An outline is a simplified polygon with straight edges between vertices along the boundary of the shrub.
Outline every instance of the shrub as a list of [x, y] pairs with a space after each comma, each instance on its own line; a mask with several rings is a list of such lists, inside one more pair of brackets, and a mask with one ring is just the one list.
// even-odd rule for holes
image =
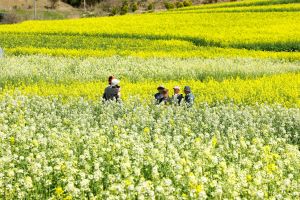
[[184, 5], [182, 2], [176, 2], [176, 6], [177, 8], [181, 8], [185, 6]]
[[170, 2], [165, 2], [164, 4], [166, 9], [168, 10], [173, 9], [175, 8], [174, 3]]
[[119, 11], [120, 10], [116, 7], [113, 7], [111, 10], [110, 14], [108, 15], [112, 16], [116, 15]]
[[121, 15], [125, 15], [128, 11], [128, 6], [127, 5], [123, 5], [121, 8], [120, 13]]
[[132, 12], [134, 12], [138, 10], [138, 4], [136, 3], [132, 3], [131, 8]]
[[189, 0], [184, 0], [183, 3], [184, 7], [187, 7], [192, 5], [192, 2]]

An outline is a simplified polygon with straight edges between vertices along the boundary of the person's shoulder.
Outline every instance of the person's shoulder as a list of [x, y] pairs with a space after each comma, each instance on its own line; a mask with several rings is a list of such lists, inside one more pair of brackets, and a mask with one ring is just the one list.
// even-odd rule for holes
[[194, 99], [195, 98], [194, 94], [190, 93], [190, 98]]

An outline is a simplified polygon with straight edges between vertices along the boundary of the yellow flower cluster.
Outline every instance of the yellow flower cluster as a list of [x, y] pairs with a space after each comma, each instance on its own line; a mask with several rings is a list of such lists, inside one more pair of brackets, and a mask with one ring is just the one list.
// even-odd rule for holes
[[[266, 76], [255, 79], [227, 79], [221, 82], [219, 82], [213, 79], [202, 82], [195, 80], [190, 80], [170, 81], [163, 84], [170, 89], [177, 85], [183, 86], [188, 85], [192, 88], [192, 91], [196, 97], [196, 103], [205, 102], [211, 104], [219, 102], [231, 102], [252, 105], [258, 103], [267, 103], [271, 104], [278, 103], [287, 106], [287, 107], [300, 106], [300, 73], [289, 73], [270, 76]], [[7, 86], [1, 93], [12, 93], [16, 90], [28, 95], [53, 96], [72, 97], [84, 97], [89, 99], [98, 100], [101, 96], [106, 86], [105, 82], [94, 81], [92, 82], [74, 82], [67, 84], [58, 84], [43, 82], [36, 83], [29, 85], [24, 84], [18, 87], [14, 86]], [[152, 100], [153, 95], [156, 91], [156, 88], [159, 83], [156, 81], [143, 81], [134, 83], [129, 81], [123, 80], [121, 83], [121, 98], [126, 101], [131, 99], [131, 97]]]
[[176, 49], [176, 45], [172, 50], [164, 51], [163, 50], [149, 49], [142, 50], [138, 48], [135, 50], [117, 49], [119, 50], [113, 48], [109, 49], [74, 49], [54, 48], [56, 49], [48, 48], [24, 47], [5, 48], [8, 55], [26, 55], [39, 54], [55, 56], [80, 57], [84, 57], [88, 56], [95, 57], [107, 57], [116, 55], [123, 56], [129, 56], [145, 58], [151, 58], [155, 57], [162, 58], [193, 58], [197, 57], [206, 58], [216, 58], [221, 57], [225, 58], [240, 57], [263, 58], [283, 59], [292, 61], [296, 60], [300, 60], [300, 52], [282, 52], [260, 51], [241, 49], [230, 48], [210, 47], [199, 47], [189, 50], [189, 48], [183, 49]]

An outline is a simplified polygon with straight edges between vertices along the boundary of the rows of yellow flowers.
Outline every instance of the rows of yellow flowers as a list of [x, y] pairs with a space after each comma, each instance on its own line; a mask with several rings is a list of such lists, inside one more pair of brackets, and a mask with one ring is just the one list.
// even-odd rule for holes
[[[284, 105], [288, 107], [300, 106], [300, 74], [289, 73], [281, 75], [268, 76], [255, 79], [248, 79], [244, 80], [240, 79], [227, 79], [221, 82], [219, 82], [213, 79], [203, 82], [195, 80], [187, 80], [171, 81], [163, 83], [152, 80], [133, 83], [125, 80], [121, 82], [122, 90], [121, 88], [122, 98], [125, 102], [134, 98], [145, 99], [147, 103], [153, 99], [153, 95], [156, 91], [157, 84], [163, 84], [170, 89], [170, 94], [172, 94], [172, 88], [176, 85], [180, 85], [183, 89], [183, 86], [187, 85], [191, 86], [196, 97], [197, 103], [206, 102], [210, 104], [214, 104], [218, 102], [233, 102], [239, 104], [254, 105], [257, 103], [277, 104], [276, 103]], [[68, 84], [54, 84], [43, 82], [41, 82], [29, 85], [21, 85], [17, 87], [13, 86], [7, 86], [2, 92], [3, 94], [8, 93], [13, 94], [16, 90], [27, 95], [52, 96], [61, 96], [65, 98], [72, 97], [84, 97], [90, 99], [97, 100], [101, 99], [105, 87], [107, 86], [105, 82], [93, 81], [95, 82], [72, 82]]]
[[199, 47], [192, 50], [186, 49], [176, 49], [175, 45], [171, 50], [147, 49], [143, 50], [143, 49], [130, 50], [122, 49], [116, 49], [114, 48], [101, 50], [83, 49], [69, 49], [57, 48], [53, 49], [49, 48], [22, 47], [8, 48], [6, 52], [9, 55], [30, 55], [37, 54], [55, 56], [80, 57], [87, 57], [85, 56], [97, 57], [122, 56], [129, 56], [145, 58], [199, 58], [197, 57], [206, 58], [220, 58], [218, 57], [229, 58], [243, 57], [250, 58], [266, 58], [281, 59], [293, 61], [300, 60], [300, 52], [279, 52], [257, 51], [242, 49], [227, 48], [209, 47]]
[[[189, 13], [188, 11], [157, 13], [138, 15], [128, 15], [124, 16], [66, 20], [48, 21], [28, 21], [15, 25], [6, 25], [0, 26], [0, 33], [19, 33], [18, 37], [7, 37], [0, 39], [5, 43], [4, 41], [14, 43], [14, 40], [22, 41], [26, 37], [26, 33], [30, 33], [36, 36], [37, 42], [33, 45], [24, 43], [25, 47], [30, 47], [39, 46], [39, 39], [44, 34], [57, 34], [67, 38], [70, 36], [79, 35], [83, 37], [97, 36], [104, 40], [108, 37], [119, 38], [128, 38], [133, 39], [133, 42], [138, 42], [134, 39], [175, 40], [181, 40], [190, 42], [197, 46], [206, 46], [240, 48], [259, 50], [282, 51], [299, 51], [300, 47], [299, 35], [300, 31], [299, 24], [300, 19], [298, 12], [284, 12], [286, 8], [297, 10], [300, 4], [283, 4], [275, 5], [274, 8], [281, 12], [272, 12], [272, 6], [268, 12], [248, 12], [241, 9], [240, 12], [222, 12], [220, 10], [216, 13]], [[88, 48], [88, 45], [82, 44], [82, 48]], [[119, 44], [112, 44], [116, 49]], [[47, 48], [47, 42], [45, 42], [43, 47]], [[231, 8], [221, 8], [230, 11]], [[61, 48], [58, 43], [55, 48]], [[7, 49], [14, 48], [8, 45]], [[169, 52], [165, 49], [164, 53]], [[101, 48], [101, 42], [98, 47]], [[124, 52], [127, 49], [123, 47]], [[162, 43], [159, 47], [163, 47]], [[173, 49], [177, 49], [174, 45]]]

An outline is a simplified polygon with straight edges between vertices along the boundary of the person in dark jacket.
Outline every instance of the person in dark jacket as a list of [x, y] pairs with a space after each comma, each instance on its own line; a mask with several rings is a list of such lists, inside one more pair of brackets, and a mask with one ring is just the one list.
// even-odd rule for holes
[[179, 86], [175, 86], [173, 89], [174, 91], [174, 95], [172, 96], [172, 100], [175, 105], [180, 105], [181, 102], [183, 98], [183, 94], [180, 94], [180, 88]]
[[157, 92], [154, 96], [157, 104], [159, 104], [161, 99], [163, 98], [163, 92], [165, 89], [165, 87], [161, 85], [157, 88], [158, 92], [158, 94]]
[[158, 104], [161, 104], [168, 105], [172, 103], [171, 97], [170, 99], [168, 89], [164, 89], [162, 93], [162, 98], [160, 99]]
[[120, 86], [118, 85], [120, 81], [117, 79], [112, 79], [111, 84], [107, 87], [106, 87], [103, 95], [103, 99], [106, 101], [114, 100], [119, 101], [120, 99]]
[[190, 107], [194, 104], [194, 100], [195, 98], [191, 91], [191, 88], [189, 86], [185, 86], [184, 91], [185, 95], [184, 100], [185, 98], [185, 103], [186, 103], [188, 107]]

